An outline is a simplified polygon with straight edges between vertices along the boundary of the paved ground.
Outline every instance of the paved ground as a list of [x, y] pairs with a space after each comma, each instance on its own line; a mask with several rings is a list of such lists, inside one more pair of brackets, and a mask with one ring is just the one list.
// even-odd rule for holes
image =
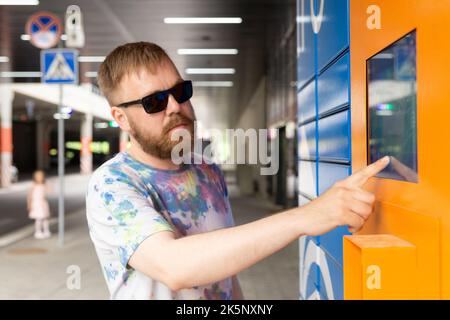
[[[30, 237], [0, 249], [0, 299], [108, 299], [108, 293], [94, 249], [89, 239], [84, 210], [80, 210], [68, 216], [66, 223], [66, 239], [64, 248], [59, 247], [56, 234], [47, 240], [36, 240]], [[298, 299], [298, 246], [295, 242], [288, 247], [248, 269], [238, 275], [246, 299]], [[236, 224], [246, 223], [273, 213], [278, 209], [267, 201], [260, 199], [248, 197], [234, 197], [232, 203]], [[73, 280], [73, 266], [81, 272], [80, 290], [74, 289], [70, 290], [67, 286], [67, 281]], [[52, 228], [56, 233], [55, 224]], [[82, 182], [78, 180], [80, 187]], [[74, 193], [83, 191], [80, 189]]]
[[[25, 181], [14, 184], [8, 188], [0, 188], [0, 236], [24, 226], [30, 225], [34, 222], [28, 218], [28, 214], [26, 208], [26, 200], [27, 194], [31, 185], [31, 181]], [[66, 212], [75, 212], [85, 207], [85, 192], [87, 183], [89, 176], [84, 176], [77, 174], [66, 175], [65, 182], [65, 206]], [[56, 217], [58, 213], [58, 182], [57, 177], [52, 176], [47, 181], [53, 191], [48, 196], [50, 207], [52, 217]]]
[[[296, 241], [277, 253], [263, 260], [259, 263], [242, 272], [238, 275], [244, 295], [246, 299], [267, 299], [294, 300], [298, 299], [299, 292], [298, 247], [298, 241]], [[264, 199], [246, 197], [244, 198], [239, 197], [231, 200], [236, 224], [241, 224], [250, 222], [269, 215], [280, 210], [268, 201]]]
[[[59, 247], [56, 234], [47, 240], [36, 240], [30, 237], [0, 250], [0, 284], [0, 299], [108, 299], [108, 294], [94, 249], [88, 236], [84, 210], [70, 215], [66, 222], [67, 229], [64, 247]], [[74, 272], [70, 266], [76, 266], [81, 273], [80, 290], [75, 287], [72, 291], [66, 285], [68, 280], [71, 285], [76, 283], [72, 281]], [[56, 232], [54, 226], [51, 231]]]

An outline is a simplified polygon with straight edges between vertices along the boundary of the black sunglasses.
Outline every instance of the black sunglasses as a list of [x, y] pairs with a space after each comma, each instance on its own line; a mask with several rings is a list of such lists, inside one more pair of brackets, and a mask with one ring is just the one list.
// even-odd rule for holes
[[169, 95], [172, 95], [178, 103], [183, 103], [187, 101], [192, 98], [193, 92], [192, 85], [192, 81], [188, 80], [182, 82], [167, 90], [162, 91], [154, 93], [140, 99], [123, 103], [116, 106], [119, 107], [127, 107], [133, 105], [140, 104], [144, 107], [145, 111], [149, 114], [161, 112], [167, 108], [169, 97]]

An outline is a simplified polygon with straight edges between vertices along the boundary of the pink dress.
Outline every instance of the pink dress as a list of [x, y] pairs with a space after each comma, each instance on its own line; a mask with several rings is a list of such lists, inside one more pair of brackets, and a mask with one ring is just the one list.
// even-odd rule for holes
[[32, 219], [46, 219], [50, 217], [50, 213], [48, 201], [46, 199], [46, 188], [45, 184], [34, 184], [31, 191], [31, 205], [29, 216]]

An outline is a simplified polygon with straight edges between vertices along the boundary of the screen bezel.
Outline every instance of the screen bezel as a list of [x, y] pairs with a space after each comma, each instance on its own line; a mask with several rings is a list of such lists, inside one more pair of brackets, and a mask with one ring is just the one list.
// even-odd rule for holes
[[[418, 44], [418, 32], [417, 28], [414, 28], [397, 39], [385, 47], [366, 59], [365, 67], [366, 95], [366, 114], [365, 118], [366, 122], [366, 164], [367, 166], [371, 164], [370, 161], [370, 115], [369, 108], [370, 110], [369, 101], [369, 61], [378, 55], [394, 46], [398, 42], [409, 35], [415, 32], [416, 38], [416, 82], [417, 88], [416, 95], [418, 98], [419, 84], [419, 78], [417, 75], [419, 74], [418, 67]], [[392, 178], [382, 177], [377, 174], [376, 177], [380, 179], [384, 179], [394, 181], [409, 183], [418, 184], [420, 180], [419, 173], [419, 158], [418, 129], [419, 122], [418, 119], [418, 99], [416, 99], [416, 120], [417, 125], [416, 130], [416, 150], [417, 174], [418, 178], [417, 181], [411, 181]]]

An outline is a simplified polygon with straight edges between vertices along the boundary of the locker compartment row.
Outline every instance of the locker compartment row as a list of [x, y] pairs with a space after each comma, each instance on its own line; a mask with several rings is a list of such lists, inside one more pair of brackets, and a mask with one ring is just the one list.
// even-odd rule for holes
[[[297, 71], [298, 81], [298, 88], [301, 88], [336, 57], [349, 46], [349, 37], [348, 10], [349, 0], [334, 0], [330, 1], [320, 0], [298, 0], [298, 21], [297, 25], [298, 35], [298, 67]], [[314, 31], [312, 21], [311, 2], [313, 5], [313, 12], [316, 17], [321, 20], [320, 27]], [[317, 51], [317, 66], [318, 70], [315, 70], [316, 62], [314, 57]], [[320, 18], [321, 13], [324, 18]]]
[[314, 0], [316, 8], [316, 15], [320, 14], [320, 8], [323, 3], [323, 18], [317, 38], [318, 58], [318, 69], [321, 70], [335, 57], [349, 46], [349, 0]]
[[[348, 109], [341, 112], [319, 120], [318, 132], [319, 140], [319, 156], [321, 161], [340, 162], [350, 163], [350, 159], [349, 122], [350, 112]], [[313, 121], [299, 127], [297, 132], [298, 136], [298, 151], [300, 159], [305, 160], [316, 160], [316, 122]]]
[[349, 176], [351, 172], [350, 170], [350, 166], [331, 163], [325, 163], [319, 162], [319, 185], [318, 187], [320, 196], [323, 193], [331, 187], [332, 187], [335, 182], [342, 180]]
[[349, 87], [349, 53], [347, 53], [338, 60], [317, 78], [317, 99], [316, 96], [316, 81], [312, 81], [297, 93], [298, 115], [298, 120], [300, 124], [315, 119], [316, 113], [316, 101], [318, 108], [318, 114], [323, 115], [332, 112], [335, 108], [349, 105], [350, 98]]
[[317, 155], [316, 154], [316, 121], [314, 121], [301, 126], [297, 129], [298, 141], [298, 155], [301, 160], [315, 160]]
[[318, 109], [319, 115], [326, 113], [338, 106], [349, 104], [350, 99], [349, 84], [349, 68], [350, 62], [349, 57], [349, 53], [347, 53], [338, 60], [323, 73], [318, 78]]
[[299, 123], [303, 123], [310, 120], [315, 119], [316, 115], [316, 82], [313, 80], [307, 84], [304, 88], [297, 93], [297, 97], [298, 119]]
[[317, 183], [316, 162], [314, 161], [300, 161], [298, 169], [298, 187], [299, 193], [311, 199], [313, 199], [317, 197], [316, 187]]
[[[319, 162], [318, 172], [319, 176], [318, 186], [319, 194], [321, 194], [331, 187], [334, 183], [347, 177], [350, 173], [350, 166], [330, 163]], [[298, 187], [299, 193], [311, 199], [317, 198], [316, 186], [317, 184], [317, 173], [316, 171], [317, 165], [315, 161], [306, 161], [300, 160], [298, 170], [299, 170]]]
[[350, 111], [347, 110], [319, 120], [318, 130], [319, 144], [318, 143], [319, 151], [319, 159], [323, 161], [339, 161], [350, 162], [349, 122]]

